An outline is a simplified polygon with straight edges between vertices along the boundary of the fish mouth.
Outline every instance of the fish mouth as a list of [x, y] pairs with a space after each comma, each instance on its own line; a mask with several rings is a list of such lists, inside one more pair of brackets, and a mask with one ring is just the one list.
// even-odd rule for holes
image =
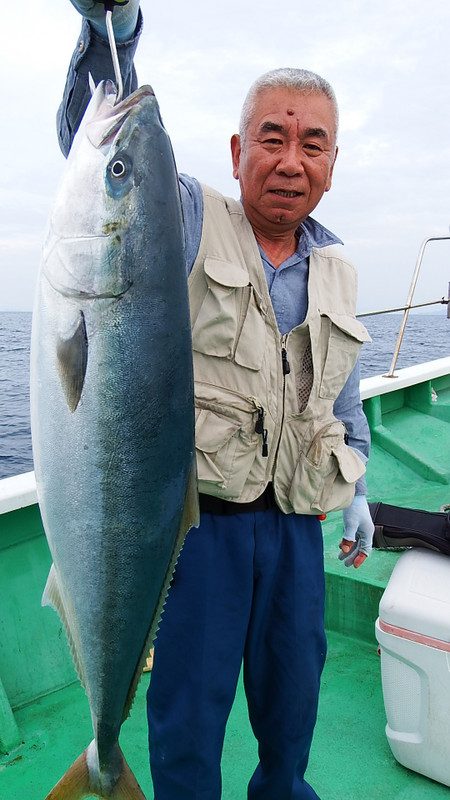
[[95, 115], [88, 123], [86, 127], [86, 134], [88, 139], [94, 147], [101, 148], [110, 144], [134, 109], [146, 98], [152, 98], [156, 104], [156, 98], [152, 87], [148, 85], [140, 87], [116, 105], [114, 103], [116, 90], [113, 81], [103, 81], [96, 90], [102, 92], [102, 99]]
[[[138, 88], [132, 93], [121, 100], [120, 102], [113, 106], [115, 112], [130, 108], [138, 104], [146, 96], [155, 98], [155, 93], [150, 85], [143, 85]], [[110, 81], [107, 82], [113, 87], [113, 91], [115, 92], [115, 85]]]
[[116, 110], [125, 107], [130, 107], [136, 105], [140, 102], [143, 97], [147, 96], [155, 98], [155, 94], [152, 87], [148, 84], [139, 87], [132, 93], [123, 99], [116, 105], [114, 107]]

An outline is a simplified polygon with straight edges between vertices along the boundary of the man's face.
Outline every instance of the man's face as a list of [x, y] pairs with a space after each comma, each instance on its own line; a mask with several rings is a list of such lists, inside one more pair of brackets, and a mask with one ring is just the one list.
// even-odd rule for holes
[[234, 178], [239, 179], [244, 210], [253, 228], [269, 236], [289, 230], [295, 230], [317, 205], [325, 192], [330, 190], [334, 163], [337, 153], [335, 141], [335, 121], [333, 105], [325, 95], [319, 93], [305, 94], [295, 90], [280, 87], [262, 91], [256, 99], [253, 114], [249, 122], [244, 141], [236, 134], [231, 139]]

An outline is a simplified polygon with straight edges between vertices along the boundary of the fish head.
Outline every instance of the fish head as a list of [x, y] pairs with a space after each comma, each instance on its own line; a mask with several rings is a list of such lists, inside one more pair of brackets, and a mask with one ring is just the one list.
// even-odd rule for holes
[[147, 205], [148, 186], [153, 171], [151, 141], [155, 127], [163, 130], [157, 101], [150, 86], [143, 86], [115, 106], [115, 87], [110, 81], [102, 81], [95, 90], [73, 144], [51, 217], [43, 255], [43, 273], [50, 284], [59, 294], [79, 301], [85, 299], [120, 298], [128, 291], [136, 277], [135, 272], [142, 260], [142, 253], [137, 260], [133, 251], [139, 247], [139, 233]]

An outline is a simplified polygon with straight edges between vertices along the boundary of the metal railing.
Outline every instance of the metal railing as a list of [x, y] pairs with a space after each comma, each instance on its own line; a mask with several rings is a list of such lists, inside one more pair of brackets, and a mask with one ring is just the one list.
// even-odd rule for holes
[[392, 313], [400, 311], [404, 311], [404, 313], [397, 339], [391, 364], [388, 372], [383, 377], [391, 378], [396, 377], [394, 373], [400, 350], [410, 310], [416, 308], [420, 308], [440, 304], [447, 305], [447, 318], [450, 318], [450, 282], [448, 289], [448, 298], [441, 297], [441, 299], [418, 304], [413, 304], [412, 302], [426, 246], [433, 241], [439, 241], [450, 240], [450, 235], [444, 235], [429, 237], [422, 242], [417, 259], [405, 305], [401, 307], [363, 313], [357, 315], [358, 318], [378, 315], [388, 313]]

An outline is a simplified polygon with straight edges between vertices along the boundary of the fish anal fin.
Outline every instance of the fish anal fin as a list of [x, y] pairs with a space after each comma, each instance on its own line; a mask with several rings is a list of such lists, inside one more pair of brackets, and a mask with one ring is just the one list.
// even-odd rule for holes
[[80, 399], [84, 383], [87, 366], [88, 352], [88, 341], [84, 313], [80, 311], [76, 327], [73, 334], [67, 338], [59, 338], [56, 349], [58, 370], [67, 405], [72, 413], [76, 410]]
[[80, 800], [91, 795], [91, 789], [86, 756], [86, 750], [79, 757], [71, 766], [46, 797], [45, 800]]
[[52, 564], [44, 590], [41, 602], [42, 606], [52, 606], [57, 612], [65, 629], [68, 642], [75, 668], [84, 688], [86, 684], [79, 656], [79, 648], [76, 634], [73, 624], [71, 624], [71, 616], [68, 610], [60, 587], [60, 583], [56, 569], [54, 564]]
[[59, 586], [59, 582], [54, 564], [52, 564], [49, 573], [42, 597], [41, 604], [43, 606], [50, 606], [54, 608], [61, 617], [61, 615], [63, 604]]

